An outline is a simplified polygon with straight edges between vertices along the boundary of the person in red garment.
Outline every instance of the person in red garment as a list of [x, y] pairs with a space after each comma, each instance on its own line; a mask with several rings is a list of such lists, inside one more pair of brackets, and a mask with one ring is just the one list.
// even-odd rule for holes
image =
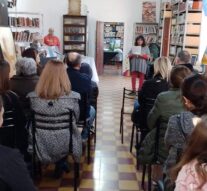
[[57, 46], [60, 50], [60, 42], [58, 37], [54, 35], [54, 29], [53, 28], [49, 28], [48, 35], [44, 37], [44, 43], [48, 46]]

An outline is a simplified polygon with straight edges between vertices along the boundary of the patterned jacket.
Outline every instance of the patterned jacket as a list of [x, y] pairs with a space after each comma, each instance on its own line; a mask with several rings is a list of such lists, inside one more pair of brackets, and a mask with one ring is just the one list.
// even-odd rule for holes
[[[74, 111], [73, 124], [73, 156], [76, 162], [80, 161], [82, 153], [82, 142], [80, 133], [76, 126], [76, 122], [79, 117], [79, 106], [78, 102], [81, 96], [77, 93], [72, 91], [67, 97], [67, 95], [63, 96], [56, 100], [48, 100], [42, 99], [37, 96], [35, 92], [28, 93], [29, 99], [30, 97], [31, 109], [41, 114], [47, 114], [58, 115], [66, 113], [70, 109]], [[48, 130], [42, 129], [36, 129], [36, 137], [37, 147], [36, 147], [38, 159], [43, 163], [47, 164], [48, 163], [53, 163], [58, 161], [69, 154], [69, 142], [70, 134], [69, 129], [51, 130], [55, 125], [50, 125]], [[48, 104], [52, 102], [52, 108], [50, 104]], [[65, 115], [63, 120], [67, 118]], [[45, 124], [45, 128], [47, 128], [46, 126]], [[69, 114], [68, 117], [69, 119]], [[61, 119], [62, 120], [63, 116]]]

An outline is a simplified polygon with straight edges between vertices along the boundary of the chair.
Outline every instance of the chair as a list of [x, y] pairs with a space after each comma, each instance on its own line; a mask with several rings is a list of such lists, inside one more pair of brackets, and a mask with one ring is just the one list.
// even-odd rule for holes
[[[135, 97], [130, 95], [130, 94], [132, 91], [133, 90], [129, 90], [125, 88], [123, 88], [123, 92], [122, 105], [121, 110], [120, 121], [120, 125], [121, 141], [123, 145], [124, 141], [124, 118], [123, 118], [125, 114], [126, 114], [130, 115], [131, 113], [125, 111], [125, 99], [132, 100], [134, 100]], [[136, 95], [138, 95], [138, 92], [136, 92]]]
[[[33, 152], [32, 157], [33, 171], [33, 175], [35, 178], [39, 169], [40, 172], [40, 176], [41, 174], [41, 168], [39, 164], [39, 168], [38, 170], [37, 167], [36, 163], [37, 161], [37, 154], [38, 144], [36, 140], [36, 132], [38, 129], [42, 131], [47, 130], [60, 131], [58, 130], [68, 129], [70, 133], [69, 146], [69, 152], [72, 156], [73, 152], [73, 125], [72, 121], [73, 117], [74, 114], [72, 110], [70, 110], [66, 113], [65, 113], [57, 115], [52, 115], [44, 114], [33, 111], [32, 130], [32, 142]], [[77, 191], [78, 186], [79, 172], [79, 164], [80, 163], [76, 162], [74, 164], [74, 191]], [[53, 124], [53, 128], [50, 128], [47, 126], [51, 124]]]
[[[77, 123], [77, 127], [80, 128], [87, 128], [87, 121], [88, 123], [87, 116], [87, 111], [89, 102], [88, 95], [86, 94], [81, 94], [81, 99], [79, 103], [80, 107], [80, 117], [78, 122]], [[90, 130], [89, 136], [87, 140], [87, 160], [88, 164], [90, 164], [91, 158], [90, 152], [91, 150], [91, 135], [92, 135], [96, 135], [96, 129], [95, 132], [93, 132]], [[95, 140], [95, 136], [94, 137]]]
[[5, 146], [11, 147], [12, 148], [16, 148], [16, 130], [15, 126], [16, 122], [14, 118], [15, 114], [15, 111], [13, 110], [8, 110], [10, 111], [5, 111], [4, 116], [4, 122], [2, 128], [0, 128], [0, 143]]
[[133, 142], [134, 137], [134, 133], [135, 127], [139, 128], [137, 129], [140, 139], [138, 140], [136, 140], [136, 144], [141, 144], [142, 141], [148, 132], [147, 123], [147, 118], [148, 114], [152, 108], [154, 104], [155, 100], [156, 99], [149, 98], [145, 98], [144, 105], [136, 111], [133, 111], [132, 115], [134, 115], [131, 118], [133, 123], [132, 128], [131, 138], [130, 145], [130, 152], [132, 152]]

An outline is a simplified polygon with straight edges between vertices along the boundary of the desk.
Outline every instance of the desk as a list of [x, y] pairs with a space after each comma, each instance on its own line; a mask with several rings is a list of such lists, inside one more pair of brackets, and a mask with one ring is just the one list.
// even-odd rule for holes
[[99, 83], [99, 79], [96, 67], [94, 58], [92, 57], [84, 56], [82, 60], [82, 63], [86, 63], [89, 64], [93, 72], [92, 79], [92, 81], [96, 82], [98, 84]]

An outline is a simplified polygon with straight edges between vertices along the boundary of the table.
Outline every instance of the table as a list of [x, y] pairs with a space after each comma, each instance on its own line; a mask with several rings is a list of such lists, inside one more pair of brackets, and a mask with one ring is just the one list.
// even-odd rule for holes
[[82, 60], [82, 63], [86, 63], [89, 64], [93, 72], [92, 79], [90, 79], [98, 84], [99, 83], [99, 79], [96, 67], [95, 61], [93, 57], [84, 56]]
[[112, 59], [120, 52], [110, 51], [104, 51], [104, 64], [108, 64], [111, 60]]

